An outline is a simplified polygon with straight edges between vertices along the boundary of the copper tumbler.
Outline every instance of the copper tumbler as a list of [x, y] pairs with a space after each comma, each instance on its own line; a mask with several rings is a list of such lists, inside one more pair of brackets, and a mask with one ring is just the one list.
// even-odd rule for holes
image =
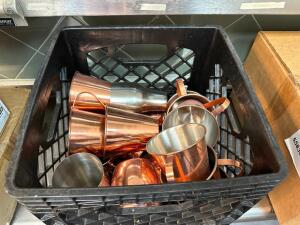
[[[163, 92], [152, 89], [142, 87], [137, 84], [131, 83], [110, 83], [106, 81], [89, 76], [84, 75], [78, 72], [75, 72], [71, 84], [69, 98], [69, 105], [72, 107], [73, 103], [76, 108], [87, 110], [104, 110], [104, 106], [107, 105], [118, 108], [135, 112], [143, 113], [146, 112], [158, 112], [165, 111], [167, 107], [167, 94]], [[76, 104], [74, 104], [75, 98], [76, 100]], [[91, 93], [90, 95], [87, 93]]]
[[147, 143], [146, 148], [148, 153], [161, 158], [164, 166], [167, 179], [168, 182], [182, 182], [204, 180], [210, 173], [207, 149], [205, 138], [206, 129], [203, 125], [195, 124], [185, 124], [176, 126], [165, 130], [154, 137]]
[[105, 116], [100, 114], [90, 112], [81, 110], [75, 108], [71, 108], [70, 112], [69, 121], [69, 150], [71, 154], [79, 152], [89, 152], [93, 153], [97, 155], [101, 155], [103, 150], [104, 145], [105, 125]]

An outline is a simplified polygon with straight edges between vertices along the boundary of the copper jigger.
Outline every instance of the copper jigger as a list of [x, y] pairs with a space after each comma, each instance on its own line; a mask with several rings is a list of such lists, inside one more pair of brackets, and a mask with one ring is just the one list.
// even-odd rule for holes
[[207, 148], [205, 141], [205, 136], [206, 130], [204, 126], [197, 124], [183, 124], [185, 125], [180, 125], [164, 130], [149, 141], [146, 147], [148, 153], [160, 157], [163, 162], [168, 183], [169, 182], [182, 182], [203, 180], [210, 174]]
[[112, 179], [111, 186], [115, 186], [136, 185], [158, 184], [162, 183], [159, 176], [156, 171], [153, 165], [146, 159], [136, 158], [134, 159], [130, 159], [122, 162], [118, 164], [114, 171]]
[[[131, 111], [140, 113], [145, 112], [158, 112], [165, 111], [167, 107], [167, 94], [163, 92], [152, 89], [142, 87], [136, 84], [132, 83], [112, 83], [89, 76], [83, 75], [79, 72], [75, 72], [71, 84], [69, 98], [69, 105], [72, 106], [73, 104], [77, 108], [85, 110], [104, 110], [104, 106], [107, 105], [118, 108]], [[79, 98], [78, 95], [82, 93], [84, 93]], [[94, 96], [87, 94], [89, 93], [93, 94]], [[76, 104], [74, 104], [75, 98], [76, 100]]]
[[100, 114], [85, 111], [74, 108], [70, 108], [69, 125], [69, 150], [71, 154], [79, 152], [90, 152], [99, 156], [102, 153], [104, 144], [105, 120], [105, 116]]
[[105, 154], [113, 150], [118, 151], [122, 151], [128, 149], [134, 150], [135, 149], [142, 149], [146, 144], [152, 137], [159, 133], [159, 126], [157, 120], [148, 116], [119, 109], [107, 106], [105, 112], [106, 112], [105, 117]]

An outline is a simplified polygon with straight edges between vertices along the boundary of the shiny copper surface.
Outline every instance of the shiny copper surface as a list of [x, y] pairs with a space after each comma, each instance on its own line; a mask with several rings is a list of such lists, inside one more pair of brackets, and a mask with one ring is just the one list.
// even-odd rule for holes
[[147, 159], [136, 158], [134, 159], [130, 159], [122, 162], [118, 164], [114, 171], [111, 186], [137, 185], [158, 184], [162, 183], [161, 182], [160, 178], [156, 171], [154, 167]]
[[[76, 102], [73, 107], [84, 110], [103, 110], [104, 106], [97, 100], [100, 99], [105, 105], [109, 104], [110, 100], [111, 90], [111, 85], [109, 82], [102, 80], [89, 76], [84, 75], [78, 72], [75, 72], [71, 84], [69, 96], [69, 105], [71, 108], [76, 98]], [[93, 95], [97, 96], [96, 99]]]
[[205, 127], [198, 124], [182, 124], [163, 131], [150, 140], [147, 144], [146, 148], [148, 153], [160, 158], [158, 161], [160, 166], [163, 164], [165, 168], [165, 171], [168, 182], [182, 182], [202, 180], [208, 176], [209, 172], [209, 164], [205, 140]]
[[106, 112], [105, 117], [105, 154], [113, 150], [122, 150], [139, 149], [146, 145], [147, 141], [157, 134], [159, 131], [159, 126], [157, 121], [149, 116], [144, 115], [123, 110], [114, 108], [107, 106], [105, 112]]
[[100, 114], [85, 111], [73, 108], [72, 107], [70, 111], [69, 124], [69, 149], [71, 154], [79, 152], [90, 152], [96, 154], [101, 154], [104, 144], [104, 136], [105, 116]]

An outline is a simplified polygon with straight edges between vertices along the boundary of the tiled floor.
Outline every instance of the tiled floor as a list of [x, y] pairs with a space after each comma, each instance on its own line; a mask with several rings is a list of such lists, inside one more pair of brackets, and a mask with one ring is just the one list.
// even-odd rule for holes
[[61, 17], [39, 18], [28, 18], [29, 27], [2, 27], [0, 30], [0, 48], [1, 52], [0, 59], [0, 79], [34, 79], [37, 75], [49, 46], [54, 30], [67, 26], [76, 25], [98, 25], [102, 26], [107, 25], [196, 25], [200, 26], [211, 25], [219, 25], [224, 27], [237, 51], [241, 59], [244, 60], [248, 53], [257, 32], [261, 30], [300, 30], [300, 16], [279, 16], [261, 15], [257, 16], [249, 15], [245, 16], [241, 15], [204, 15], [194, 16], [184, 15], [182, 16], [131, 16], [83, 17]]

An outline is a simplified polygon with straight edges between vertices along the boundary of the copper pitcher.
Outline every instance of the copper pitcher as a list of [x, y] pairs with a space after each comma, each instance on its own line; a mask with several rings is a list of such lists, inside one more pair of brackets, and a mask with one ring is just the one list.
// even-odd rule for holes
[[[106, 81], [82, 74], [78, 72], [75, 72], [71, 84], [69, 98], [69, 105], [72, 106], [76, 98], [77, 98], [75, 106], [77, 108], [85, 110], [104, 110], [104, 105], [107, 105], [118, 108], [135, 112], [150, 112], [154, 111], [156, 112], [165, 111], [167, 107], [167, 94], [163, 92], [152, 89], [142, 87], [136, 84], [132, 83], [110, 83]], [[98, 100], [88, 93], [95, 95], [103, 104], [100, 104]], [[79, 93], [85, 93], [83, 94], [78, 97]]]
[[205, 136], [206, 130], [204, 126], [197, 124], [183, 124], [165, 130], [154, 137], [146, 144], [146, 149], [149, 154], [155, 155], [161, 157], [162, 160], [165, 167], [165, 171], [168, 182], [182, 182], [202, 180], [206, 178], [210, 174], [206, 142], [205, 141]]

